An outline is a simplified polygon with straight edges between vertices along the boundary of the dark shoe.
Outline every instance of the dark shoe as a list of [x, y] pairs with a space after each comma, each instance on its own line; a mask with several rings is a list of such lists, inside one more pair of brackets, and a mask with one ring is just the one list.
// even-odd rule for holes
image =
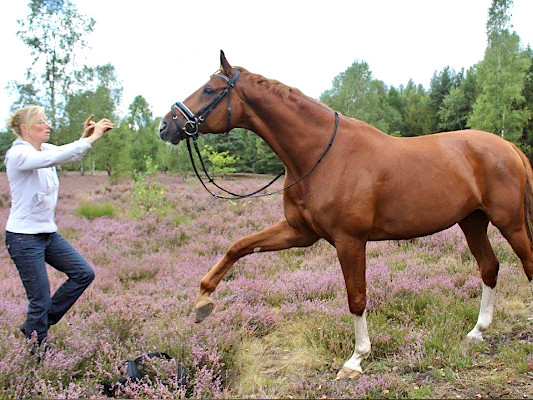
[[[26, 321], [21, 324], [20, 324], [19, 328], [20, 332], [22, 332], [26, 337]], [[48, 325], [48, 327], [49, 329], [51, 325]]]

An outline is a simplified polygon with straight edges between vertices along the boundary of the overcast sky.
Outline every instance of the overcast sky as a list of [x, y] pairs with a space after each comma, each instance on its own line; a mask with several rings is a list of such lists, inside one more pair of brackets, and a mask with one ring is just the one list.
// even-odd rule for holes
[[[78, 59], [85, 57], [88, 65], [113, 64], [124, 89], [121, 109], [125, 111], [136, 95], [145, 96], [155, 116], [163, 115], [175, 101], [182, 100], [208, 80], [210, 74], [219, 68], [219, 49], [224, 51], [229, 62], [294, 87], [315, 98], [331, 87], [334, 77], [343, 72], [356, 60], [366, 60], [375, 78], [394, 86], [406, 85], [409, 79], [428, 88], [433, 73], [449, 66], [457, 71], [468, 68], [482, 59], [486, 46], [486, 22], [491, 0], [273, 0], [266, 1], [238, 0], [227, 2], [209, 0], [162, 0], [138, 1], [110, 0], [74, 0], [80, 12], [96, 19], [94, 31], [88, 38], [90, 47]], [[3, 2], [0, 14], [0, 48], [3, 59], [0, 71], [0, 125], [5, 126], [14, 97], [8, 95], [6, 85], [10, 80], [24, 81], [24, 73], [31, 64], [29, 50], [16, 35], [18, 28], [17, 19], [23, 19], [28, 13], [27, 0]], [[514, 0], [512, 23], [524, 46], [533, 43], [533, 0]]]

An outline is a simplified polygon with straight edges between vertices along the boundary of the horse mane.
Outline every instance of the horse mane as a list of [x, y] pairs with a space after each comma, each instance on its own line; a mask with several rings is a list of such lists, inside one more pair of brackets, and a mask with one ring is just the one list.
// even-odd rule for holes
[[274, 79], [270, 79], [256, 73], [253, 73], [241, 67], [233, 67], [243, 72], [245, 72], [251, 76], [253, 81], [267, 90], [281, 97], [285, 100], [289, 98], [292, 94], [306, 99], [324, 107], [330, 108], [318, 100], [306, 95], [298, 89], [284, 84]]

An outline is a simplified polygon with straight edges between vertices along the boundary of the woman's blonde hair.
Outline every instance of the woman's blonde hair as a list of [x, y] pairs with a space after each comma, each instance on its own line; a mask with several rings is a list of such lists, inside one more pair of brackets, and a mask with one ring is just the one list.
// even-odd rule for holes
[[14, 112], [10, 117], [8, 121], [8, 127], [16, 136], [20, 138], [22, 134], [21, 131], [20, 126], [24, 124], [28, 125], [32, 123], [39, 117], [45, 117], [45, 112], [44, 107], [35, 105], [31, 105], [19, 109]]

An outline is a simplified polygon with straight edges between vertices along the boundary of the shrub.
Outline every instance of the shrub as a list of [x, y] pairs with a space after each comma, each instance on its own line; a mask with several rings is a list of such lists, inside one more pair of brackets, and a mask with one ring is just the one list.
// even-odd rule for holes
[[158, 216], [166, 216], [165, 197], [166, 187], [155, 180], [154, 177], [159, 171], [159, 167], [153, 161], [151, 157], [145, 157], [146, 171], [135, 171], [133, 175], [133, 181], [131, 185], [132, 191], [132, 205], [131, 214], [133, 218], [137, 218], [151, 214]]

